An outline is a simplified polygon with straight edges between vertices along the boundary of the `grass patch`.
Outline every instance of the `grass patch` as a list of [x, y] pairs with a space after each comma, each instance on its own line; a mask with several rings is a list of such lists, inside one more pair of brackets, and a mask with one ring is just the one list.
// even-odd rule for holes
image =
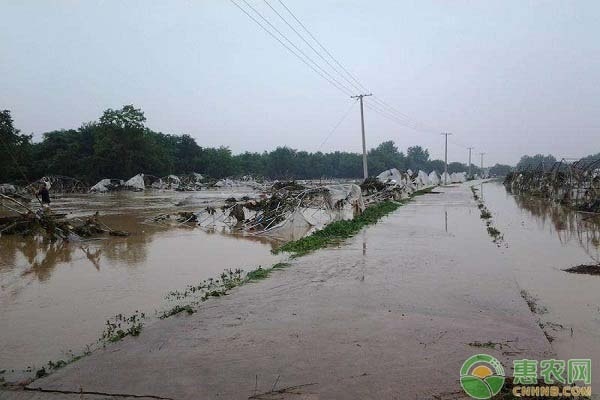
[[482, 212], [481, 213], [480, 218], [483, 219], [488, 219], [492, 218], [492, 215], [488, 210], [484, 209], [480, 211]]
[[143, 327], [143, 321], [145, 318], [145, 313], [141, 313], [137, 310], [130, 316], [125, 316], [122, 314], [118, 314], [111, 319], [106, 321], [106, 326], [99, 341], [105, 344], [109, 342], [116, 342], [127, 336], [137, 336], [140, 334]]
[[354, 235], [366, 226], [375, 223], [386, 215], [394, 211], [403, 204], [399, 202], [390, 201], [386, 201], [381, 203], [367, 207], [362, 214], [350, 220], [337, 221], [330, 224], [321, 230], [317, 231], [310, 235], [295, 241], [288, 242], [274, 251], [275, 253], [286, 252], [293, 253], [294, 256], [299, 256], [324, 247], [330, 244], [350, 237]]
[[488, 226], [487, 228], [488, 234], [494, 238], [494, 239], [498, 238], [501, 234], [499, 230], [492, 226]]
[[264, 279], [266, 279], [269, 275], [272, 269], [263, 269], [260, 265], [258, 268], [254, 270], [247, 273], [246, 277], [247, 281], [256, 281]]
[[389, 200], [367, 207], [362, 214], [357, 216], [351, 220], [336, 221], [328, 225], [324, 228], [310, 235], [294, 241], [289, 242], [274, 250], [273, 253], [287, 252], [292, 253], [292, 257], [297, 257], [327, 246], [353, 236], [357, 233], [364, 227], [376, 223], [383, 217], [394, 211], [414, 197], [426, 194], [431, 193], [434, 187], [430, 187], [413, 192], [409, 199], [394, 201]]
[[160, 319], [164, 319], [174, 315], [176, 315], [180, 313], [185, 311], [189, 315], [194, 313], [196, 311], [190, 306], [192, 305], [175, 305], [174, 307], [169, 310], [162, 313], [159, 317]]

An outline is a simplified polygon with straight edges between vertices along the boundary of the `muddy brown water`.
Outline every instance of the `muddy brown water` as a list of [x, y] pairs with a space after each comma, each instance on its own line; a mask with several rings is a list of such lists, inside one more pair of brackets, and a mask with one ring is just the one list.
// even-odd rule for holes
[[592, 264], [600, 261], [600, 219], [593, 214], [580, 213], [541, 199], [510, 194], [500, 182], [491, 182], [478, 186], [482, 191], [484, 201], [493, 215], [494, 225], [504, 234], [505, 246], [502, 251], [508, 267], [513, 269], [518, 285], [536, 300], [536, 308], [541, 311], [537, 317], [548, 335], [553, 338], [552, 346], [559, 359], [592, 358], [593, 382], [600, 383], [600, 276], [568, 273], [562, 270], [581, 264]]
[[[28, 367], [35, 369], [50, 361], [68, 360], [71, 352], [78, 354], [100, 337], [107, 319], [119, 313], [129, 315], [137, 310], [153, 316], [155, 310], [163, 310], [171, 306], [164, 298], [169, 291], [181, 289], [208, 278], [218, 277], [225, 268], [253, 269], [260, 265], [269, 266], [282, 259], [270, 253], [276, 243], [268, 239], [246, 236], [235, 236], [218, 231], [208, 231], [187, 226], [168, 227], [146, 222], [149, 217], [164, 212], [198, 209], [201, 205], [217, 202], [229, 197], [254, 196], [252, 192], [225, 191], [182, 193], [165, 192], [145, 193], [120, 193], [105, 195], [66, 196], [53, 199], [53, 210], [69, 213], [71, 217], [87, 215], [97, 210], [102, 215], [101, 220], [112, 228], [132, 232], [130, 237], [109, 237], [77, 243], [51, 242], [38, 238], [23, 239], [19, 236], [0, 236], [0, 370], [22, 370]], [[174, 207], [178, 202], [183, 202], [184, 206]]]
[[[0, 322], [0, 368], [21, 368], [63, 358], [66, 350], [71, 349], [76, 352], [97, 339], [107, 318], [117, 313], [130, 313], [136, 310], [151, 312], [160, 307], [167, 292], [218, 274], [225, 268], [268, 265], [278, 260], [269, 253], [274, 243], [181, 227], [176, 229], [141, 223], [149, 216], [171, 209], [176, 202], [183, 202], [190, 209], [232, 196], [229, 192], [188, 194], [183, 193], [125, 194], [86, 197], [74, 196], [59, 199], [53, 205], [58, 209], [84, 215], [97, 209], [106, 215], [104, 221], [116, 229], [130, 230], [135, 233], [129, 238], [112, 238], [91, 242], [87, 251], [78, 246], [29, 241], [8, 237], [0, 237]], [[541, 313], [535, 316], [553, 341], [552, 346], [559, 359], [590, 358], [595, 367], [600, 360], [600, 276], [570, 274], [562, 270], [577, 265], [600, 261], [600, 223], [592, 215], [579, 213], [539, 199], [516, 196], [507, 192], [499, 182], [478, 185], [483, 199], [493, 216], [493, 223], [505, 237], [498, 251], [485, 250], [490, 257], [501, 258], [520, 288], [535, 300]], [[481, 228], [481, 234], [486, 235], [483, 219], [479, 228], [467, 222], [462, 213], [479, 212], [455, 207], [447, 202], [445, 212], [429, 216], [439, 220], [440, 228], [452, 236], [470, 238], [465, 232]], [[600, 382], [600, 368], [593, 367], [593, 382]], [[420, 307], [420, 301], [414, 299], [407, 307]], [[438, 246], [437, 239], [431, 237], [431, 246]], [[505, 277], [496, 281], [501, 286], [505, 284]], [[489, 275], [489, 284], [494, 284], [494, 277]], [[424, 293], [436, 288], [424, 287]], [[435, 195], [427, 200], [436, 203]], [[488, 287], [491, 291], [504, 289]]]

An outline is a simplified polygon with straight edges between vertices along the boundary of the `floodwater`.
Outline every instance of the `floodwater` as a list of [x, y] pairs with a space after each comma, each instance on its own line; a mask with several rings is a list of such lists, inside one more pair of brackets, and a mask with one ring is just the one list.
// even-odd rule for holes
[[545, 200], [514, 195], [507, 192], [502, 184], [497, 181], [481, 185], [484, 201], [493, 215], [494, 225], [503, 233], [506, 247], [502, 250], [508, 267], [512, 268], [518, 285], [536, 300], [539, 320], [547, 334], [553, 338], [552, 346], [559, 359], [592, 358], [593, 382], [600, 382], [600, 276], [566, 273], [564, 269], [581, 264], [597, 264], [600, 260], [600, 222], [598, 217], [591, 214], [577, 212]]
[[[123, 192], [111, 194], [67, 196], [56, 199], [53, 203], [53, 211], [69, 213], [73, 218], [99, 211], [103, 222], [114, 229], [131, 232], [129, 237], [103, 237], [96, 240], [68, 243], [5, 235], [0, 237], [0, 319], [1, 323], [0, 348], [0, 369], [20, 371], [27, 367], [38, 368], [49, 361], [68, 360], [71, 353], [78, 354], [100, 337], [107, 319], [119, 313], [129, 315], [138, 310], [149, 315], [168, 307], [164, 298], [167, 293], [220, 275], [225, 268], [250, 270], [260, 265], [269, 266], [282, 258], [270, 253], [276, 244], [268, 239], [249, 236], [235, 236], [215, 230], [209, 231], [184, 225], [166, 226], [149, 222], [149, 218], [160, 213], [199, 209], [202, 205], [218, 203], [228, 197], [255, 196], [252, 192], [243, 193], [224, 190], [187, 193], [169, 192], [139, 193]], [[175, 203], [185, 204], [175, 208]]]

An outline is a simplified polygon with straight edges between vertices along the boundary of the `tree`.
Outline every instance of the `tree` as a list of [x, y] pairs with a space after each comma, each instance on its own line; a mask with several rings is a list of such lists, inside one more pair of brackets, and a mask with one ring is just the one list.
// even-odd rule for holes
[[0, 158], [0, 183], [21, 180], [27, 181], [27, 173], [30, 162], [31, 142], [32, 136], [21, 134], [19, 130], [14, 127], [10, 110], [2, 110], [0, 113], [0, 148], [2, 156]]
[[467, 172], [468, 170], [468, 166], [462, 163], [458, 162], [452, 162], [448, 164], [448, 173], [463, 172]]
[[556, 158], [552, 155], [547, 155], [537, 154], [533, 156], [526, 155], [522, 156], [519, 162], [516, 167], [517, 170], [530, 169], [544, 168], [544, 170], [550, 170], [556, 161]]
[[146, 161], [146, 154], [152, 146], [145, 133], [144, 123], [145, 119], [143, 112], [130, 105], [126, 105], [120, 110], [107, 109], [99, 119], [99, 123], [96, 127], [94, 149], [94, 164], [97, 170], [97, 174], [104, 177], [130, 177], [151, 166]]
[[146, 119], [142, 110], [141, 109], [137, 109], [132, 105], [124, 105], [121, 110], [106, 109], [99, 120], [101, 126], [107, 126], [118, 127], [124, 129], [135, 129], [140, 130], [144, 128], [144, 123]]
[[406, 168], [406, 159], [403, 153], [399, 152], [393, 141], [387, 141], [378, 145], [375, 149], [371, 149], [368, 153], [368, 162], [370, 175], [376, 175], [388, 169], [395, 168], [402, 170]]
[[513, 168], [511, 166], [507, 165], [500, 164], [496, 163], [493, 167], [490, 168], [489, 173], [490, 176], [495, 176], [499, 177], [506, 176], [511, 172]]
[[416, 172], [420, 170], [426, 170], [429, 162], [429, 154], [428, 150], [424, 149], [420, 146], [412, 146], [407, 149], [407, 164], [408, 168]]

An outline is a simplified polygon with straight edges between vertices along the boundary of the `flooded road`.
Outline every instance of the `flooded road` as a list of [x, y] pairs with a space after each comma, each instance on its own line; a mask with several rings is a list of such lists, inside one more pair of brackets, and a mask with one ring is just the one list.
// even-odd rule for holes
[[[246, 194], [222, 191], [210, 193], [120, 193], [112, 195], [70, 196], [57, 199], [53, 204], [54, 211], [69, 213], [71, 217], [87, 215], [96, 210], [100, 211], [101, 221], [114, 229], [132, 232], [129, 237], [106, 237], [79, 243], [50, 242], [39, 238], [24, 239], [20, 236], [0, 236], [0, 319], [2, 326], [0, 338], [0, 370], [22, 370], [30, 365], [33, 370], [50, 361], [67, 360], [71, 357], [69, 350], [78, 355], [90, 344], [94, 344], [101, 334], [107, 319], [119, 313], [129, 315], [138, 310], [152, 316], [156, 310], [164, 310], [168, 305], [164, 298], [167, 293], [218, 275], [226, 268], [250, 270], [260, 265], [271, 265], [282, 258], [271, 254], [274, 242], [255, 237], [238, 236], [186, 226], [170, 227], [148, 222], [149, 217], [172, 210], [175, 202], [188, 201], [187, 209], [198, 209], [199, 205]], [[186, 210], [185, 205], [176, 211]]]
[[600, 261], [600, 221], [592, 214], [580, 213], [542, 199], [528, 198], [509, 194], [500, 182], [491, 182], [483, 185], [482, 191], [484, 201], [493, 215], [495, 225], [504, 235], [506, 246], [502, 250], [507, 266], [513, 269], [518, 285], [537, 303], [538, 317], [543, 328], [552, 341], [552, 345], [559, 359], [578, 358], [592, 358], [593, 382], [600, 383], [600, 276], [566, 273], [564, 269], [581, 264], [594, 264]]
[[[177, 399], [319, 398], [328, 399], [456, 399], [465, 397], [458, 381], [460, 367], [466, 358], [482, 351], [491, 353], [508, 367], [514, 358], [540, 359], [551, 355], [550, 346], [519, 292], [512, 270], [508, 268], [499, 248], [489, 239], [468, 185], [452, 185], [418, 197], [346, 241], [291, 260], [287, 267], [274, 272], [266, 279], [235, 288], [230, 295], [204, 302], [193, 315], [181, 315], [148, 325], [138, 338], [127, 337], [30, 384], [29, 389], [115, 393]], [[493, 348], [480, 349], [477, 344], [494, 342]]]

